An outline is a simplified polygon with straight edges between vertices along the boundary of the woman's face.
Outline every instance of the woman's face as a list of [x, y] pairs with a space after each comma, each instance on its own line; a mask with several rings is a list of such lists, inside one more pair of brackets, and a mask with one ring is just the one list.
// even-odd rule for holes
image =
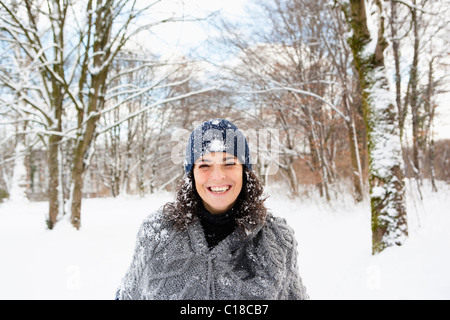
[[233, 207], [242, 188], [243, 180], [243, 166], [235, 156], [224, 152], [211, 152], [198, 159], [194, 165], [193, 171], [196, 189], [202, 200], [206, 210], [213, 214], [219, 214], [224, 213]]

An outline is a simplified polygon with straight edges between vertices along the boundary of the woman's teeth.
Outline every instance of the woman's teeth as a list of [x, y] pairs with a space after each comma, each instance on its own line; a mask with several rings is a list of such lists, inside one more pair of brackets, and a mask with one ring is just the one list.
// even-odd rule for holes
[[223, 193], [229, 190], [230, 188], [230, 186], [225, 186], [221, 187], [208, 187], [209, 190], [215, 193]]

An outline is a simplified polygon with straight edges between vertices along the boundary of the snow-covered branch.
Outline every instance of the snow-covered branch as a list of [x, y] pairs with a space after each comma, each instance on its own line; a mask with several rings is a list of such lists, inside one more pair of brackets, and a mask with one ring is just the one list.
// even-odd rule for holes
[[215, 87], [210, 87], [208, 88], [207, 88], [196, 91], [191, 92], [168, 98], [162, 99], [143, 108], [130, 114], [124, 118], [118, 121], [117, 121], [111, 125], [104, 128], [97, 133], [103, 133], [109, 130], [114, 127], [119, 125], [124, 122], [141, 114], [157, 106], [166, 104], [175, 101], [191, 97], [197, 95], [216, 90], [219, 88]]
[[411, 10], [416, 10], [421, 12], [427, 14], [435, 16], [438, 14], [434, 12], [432, 12], [425, 10], [417, 5], [415, 5], [412, 3], [408, 1], [402, 0], [391, 0], [391, 1], [399, 3], [404, 5], [408, 7], [410, 11]]
[[[178, 86], [182, 84], [186, 83], [189, 81], [190, 77], [189, 78], [176, 82], [166, 84], [162, 85], [154, 85], [144, 88], [140, 88], [136, 90], [132, 90], [135, 92], [128, 92], [128, 94], [126, 98], [118, 102], [112, 106], [104, 109], [100, 112], [103, 114], [110, 112], [114, 110], [119, 107], [125, 103], [138, 97], [149, 91], [154, 90], [171, 87]], [[122, 92], [118, 92], [120, 93], [116, 93], [116, 95], [125, 94]], [[110, 97], [111, 98], [115, 96]]]
[[260, 90], [240, 91], [240, 93], [253, 94], [257, 94], [270, 92], [277, 91], [286, 91], [299, 94], [304, 95], [310, 96], [321, 101], [327, 105], [331, 108], [340, 116], [347, 122], [351, 121], [350, 120], [349, 117], [342, 113], [342, 111], [340, 110], [333, 104], [322, 97], [314, 93], [307, 91], [295, 88], [287, 87], [279, 87], [275, 88], [272, 88]]

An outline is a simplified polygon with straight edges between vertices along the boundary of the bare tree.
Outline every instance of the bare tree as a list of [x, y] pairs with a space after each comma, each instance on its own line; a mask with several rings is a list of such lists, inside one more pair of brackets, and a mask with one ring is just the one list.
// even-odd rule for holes
[[[387, 57], [388, 61], [392, 60], [391, 65], [394, 71], [396, 100], [399, 116], [399, 124], [404, 153], [404, 159], [408, 168], [407, 175], [414, 177], [418, 193], [422, 197], [421, 188], [424, 175], [429, 171], [433, 190], [437, 190], [435, 181], [434, 160], [434, 145], [433, 128], [435, 117], [435, 111], [439, 105], [438, 101], [448, 74], [445, 64], [448, 48], [449, 17], [448, 13], [450, 9], [448, 1], [432, 1], [424, 0], [404, 1], [394, 0], [390, 2], [390, 8], [388, 12], [390, 32], [389, 39], [392, 44]], [[435, 68], [440, 65], [439, 71]], [[408, 147], [411, 142], [412, 148]]]
[[[35, 129], [37, 124], [40, 128], [35, 133], [41, 136], [45, 135], [48, 152], [49, 182], [49, 212], [48, 225], [50, 229], [55, 225], [57, 216], [62, 210], [58, 165], [59, 153], [59, 143], [62, 137], [62, 118], [64, 98], [63, 81], [64, 77], [64, 56], [63, 49], [65, 40], [63, 30], [65, 23], [68, 6], [68, 2], [48, 1], [42, 9], [37, 1], [0, 1], [2, 10], [1, 27], [4, 42], [9, 44], [13, 54], [11, 58], [9, 68], [2, 70], [1, 82], [19, 97], [8, 105], [20, 114], [28, 116], [28, 121], [33, 123]], [[40, 38], [42, 34], [42, 19], [50, 16], [50, 45]]]
[[[61, 193], [61, 141], [70, 141], [67, 145], [71, 148], [66, 159], [70, 160], [70, 182], [68, 207], [71, 211], [71, 222], [76, 229], [80, 227], [83, 178], [94, 152], [94, 142], [99, 133], [98, 124], [102, 113], [111, 112], [130, 99], [153, 89], [154, 84], [148, 87], [138, 88], [132, 92], [124, 91], [121, 100], [112, 105], [107, 104], [108, 92], [117, 82], [110, 78], [113, 73], [111, 66], [130, 39], [140, 32], [159, 24], [177, 20], [172, 14], [160, 20], [138, 19], [146, 12], [161, 1], [147, 3], [121, 0], [113, 1], [99, 1], [85, 0], [78, 2], [46, 0], [41, 7], [41, 2], [30, 0], [20, 2], [14, 1], [0, 1], [2, 11], [1, 20], [2, 41], [12, 62], [1, 72], [1, 81], [20, 98], [9, 101], [9, 106], [20, 110], [20, 114], [29, 116], [28, 122], [33, 127], [26, 133], [39, 135], [48, 147], [48, 163], [50, 175], [49, 200], [50, 205], [48, 226], [52, 229], [63, 207]], [[149, 105], [124, 116], [101, 130], [105, 132], [151, 108], [183, 97], [173, 97], [166, 99], [160, 97]], [[116, 79], [136, 70], [131, 68], [114, 75]], [[184, 93], [185, 97], [197, 93]]]

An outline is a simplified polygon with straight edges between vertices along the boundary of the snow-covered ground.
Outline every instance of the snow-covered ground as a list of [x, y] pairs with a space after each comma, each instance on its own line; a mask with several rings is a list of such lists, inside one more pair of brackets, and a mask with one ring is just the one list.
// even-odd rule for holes
[[[450, 299], [450, 187], [443, 184], [438, 194], [433, 194], [425, 187], [423, 203], [408, 195], [408, 218], [410, 235], [404, 246], [389, 248], [377, 256], [371, 256], [370, 211], [367, 203], [355, 205], [349, 200], [326, 204], [318, 200], [290, 200], [274, 192], [267, 202], [274, 214], [285, 217], [295, 230], [299, 246], [299, 260], [301, 275], [312, 299]], [[114, 299], [116, 289], [131, 260], [137, 230], [143, 218], [171, 199], [171, 194], [163, 193], [149, 196], [143, 199], [133, 197], [116, 199], [85, 199], [82, 208], [82, 227], [80, 231], [74, 230], [66, 220], [59, 222], [54, 230], [47, 230], [45, 223], [47, 208], [46, 202], [17, 204], [9, 203], [0, 204], [0, 299]]]

